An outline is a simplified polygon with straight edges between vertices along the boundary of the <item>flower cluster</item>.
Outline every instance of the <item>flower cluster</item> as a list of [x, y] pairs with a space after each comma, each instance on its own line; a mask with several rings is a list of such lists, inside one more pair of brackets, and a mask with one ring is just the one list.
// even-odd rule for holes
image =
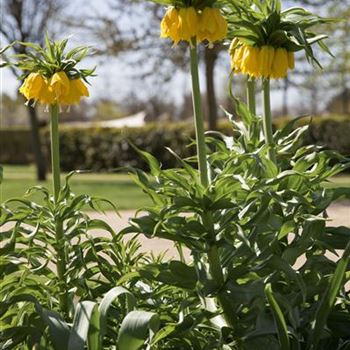
[[287, 51], [285, 48], [276, 48], [266, 45], [261, 47], [244, 45], [237, 44], [237, 40], [233, 40], [230, 47], [229, 51], [231, 58], [231, 64], [232, 68], [235, 73], [243, 73], [256, 78], [270, 78], [277, 79], [286, 77], [289, 69], [294, 69], [295, 65], [294, 56], [294, 52]]
[[86, 86], [80, 78], [76, 79], [69, 79], [67, 75], [64, 71], [60, 71], [53, 74], [49, 79], [38, 73], [30, 73], [25, 80], [19, 91], [25, 96], [28, 101], [31, 100], [37, 101], [42, 104], [49, 105], [54, 104], [67, 105], [78, 104], [83, 96], [89, 97], [89, 92]]
[[205, 7], [204, 9], [198, 10], [193, 7], [185, 7], [178, 9], [174, 7], [169, 7], [161, 23], [161, 38], [170, 38], [176, 44], [181, 40], [189, 42], [194, 38], [199, 42], [207, 40], [210, 43], [222, 40], [225, 38], [227, 31], [227, 23], [218, 8]]

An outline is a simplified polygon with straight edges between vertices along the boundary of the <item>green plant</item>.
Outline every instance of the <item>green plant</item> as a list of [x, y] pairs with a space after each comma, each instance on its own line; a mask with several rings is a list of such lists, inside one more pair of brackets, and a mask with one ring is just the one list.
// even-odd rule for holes
[[[210, 133], [207, 139], [209, 171], [211, 175], [211, 183], [207, 188], [198, 181], [198, 171], [191, 166], [193, 159], [183, 160], [172, 152], [182, 168], [162, 170], [154, 157], [144, 152], [139, 152], [149, 163], [151, 175], [139, 170], [134, 170], [134, 179], [153, 200], [154, 205], [145, 209], [147, 213], [130, 221], [131, 225], [123, 233], [136, 232], [150, 237], [161, 237], [190, 249], [194, 263], [187, 262], [187, 270], [191, 272], [192, 285], [200, 299], [224, 297], [232, 316], [230, 328], [220, 326], [215, 321], [216, 314], [207, 303], [200, 311], [215, 322], [218, 334], [216, 346], [234, 349], [256, 349], [257, 344], [263, 344], [273, 349], [342, 349], [348, 343], [350, 318], [349, 298], [344, 289], [344, 278], [349, 275], [349, 227], [327, 227], [324, 213], [333, 200], [343, 197], [350, 198], [350, 190], [345, 188], [325, 189], [323, 184], [328, 178], [350, 167], [349, 160], [333, 151], [320, 150], [317, 146], [302, 146], [303, 134], [307, 132], [308, 125], [294, 129], [295, 120], [274, 134], [276, 149], [276, 164], [269, 159], [261, 130], [261, 119], [252, 115], [244, 104], [236, 100], [236, 114], [242, 118], [239, 122], [231, 117], [236, 137], [228, 137], [219, 133]], [[214, 243], [218, 247], [220, 267], [225, 275], [221, 284], [214, 280], [206, 257]], [[176, 274], [172, 283], [184, 287], [188, 274]], [[338, 265], [324, 254], [328, 250], [339, 256], [343, 255]], [[297, 264], [300, 258], [306, 259], [303, 265]], [[146, 266], [142, 269], [153, 271], [154, 267]], [[345, 324], [339, 329], [340, 319]]]
[[[116, 285], [117, 280], [126, 273], [132, 271], [145, 260], [142, 254], [138, 252], [139, 243], [132, 239], [124, 243], [108, 224], [101, 220], [90, 218], [82, 209], [88, 207], [96, 211], [105, 200], [84, 195], [75, 196], [71, 191], [68, 180], [70, 175], [55, 201], [46, 188], [40, 187], [30, 188], [29, 193], [39, 192], [44, 197], [42, 206], [25, 198], [10, 199], [1, 206], [0, 224], [2, 228], [1, 239], [1, 286], [0, 290], [1, 300], [1, 325], [0, 341], [4, 349], [17, 348], [22, 341], [32, 344], [46, 336], [45, 327], [32, 300], [35, 297], [38, 304], [43, 308], [62, 313], [67, 321], [71, 320], [74, 313], [75, 305], [79, 300], [94, 300]], [[65, 259], [65, 273], [59, 276], [57, 266], [63, 252]], [[62, 224], [63, 234], [58, 240], [55, 234], [57, 222]], [[64, 309], [61, 308], [62, 292], [65, 300]]]

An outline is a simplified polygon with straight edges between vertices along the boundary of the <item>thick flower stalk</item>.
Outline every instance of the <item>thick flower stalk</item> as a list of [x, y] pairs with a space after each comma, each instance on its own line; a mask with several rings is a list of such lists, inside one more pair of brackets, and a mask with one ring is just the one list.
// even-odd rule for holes
[[294, 52], [290, 52], [283, 48], [275, 48], [271, 46], [265, 45], [261, 47], [244, 45], [240, 45], [237, 47], [232, 47], [236, 41], [233, 42], [229, 51], [231, 59], [231, 67], [235, 73], [243, 73], [255, 78], [276, 79], [286, 78], [288, 70], [292, 70], [295, 68], [294, 59]]
[[170, 38], [176, 45], [181, 41], [185, 41], [193, 45], [193, 38], [197, 43], [207, 41], [211, 44], [217, 41], [221, 41], [225, 38], [227, 31], [227, 23], [220, 11], [220, 9], [211, 7], [206, 7], [203, 9], [197, 9], [193, 7], [184, 7], [178, 8], [171, 6], [168, 9], [160, 25], [161, 33], [161, 38]]

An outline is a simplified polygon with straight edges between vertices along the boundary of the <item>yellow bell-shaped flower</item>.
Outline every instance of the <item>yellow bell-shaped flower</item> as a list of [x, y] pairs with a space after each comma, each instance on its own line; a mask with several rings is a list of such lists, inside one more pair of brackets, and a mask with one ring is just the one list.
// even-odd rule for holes
[[59, 71], [61, 72], [57, 72], [51, 77], [50, 82], [50, 87], [52, 90], [56, 99], [57, 103], [60, 103], [62, 98], [63, 98], [69, 94], [70, 84], [70, 83], [69, 79], [64, 71]]
[[238, 47], [240, 42], [239, 41], [237, 38], [234, 38], [231, 42], [230, 46], [229, 47], [229, 51], [228, 49], [229, 54], [231, 57], [233, 59], [235, 52], [236, 51]]
[[224, 39], [227, 33], [227, 23], [223, 16], [218, 8], [214, 8], [206, 7], [202, 12], [199, 19], [199, 24], [198, 41], [202, 41], [206, 40], [210, 42], [210, 43]]
[[245, 46], [243, 51], [243, 55], [241, 63], [241, 68], [242, 72], [249, 75], [257, 78], [261, 76], [260, 67], [260, 50], [258, 47], [246, 46]]
[[199, 20], [197, 12], [194, 7], [189, 7], [187, 8], [181, 8], [179, 11], [179, 19], [178, 32], [180, 39], [186, 41], [190, 42], [192, 38], [197, 36], [198, 32], [199, 22]]
[[38, 99], [41, 104], [48, 105], [55, 104], [56, 102], [56, 98], [54, 93], [50, 85], [50, 78], [49, 80], [45, 79], [42, 88], [38, 97]]
[[194, 7], [190, 7], [180, 8], [178, 11], [175, 7], [170, 7], [167, 11], [160, 25], [161, 33], [160, 37], [165, 38], [169, 38], [174, 41], [175, 44], [182, 40], [186, 41], [191, 42], [191, 39], [197, 37], [198, 33], [199, 21], [199, 15]]
[[24, 81], [22, 85], [19, 90], [20, 93], [24, 95], [27, 100], [32, 100], [30, 99], [38, 100], [40, 92], [44, 85], [45, 84], [45, 80], [43, 76], [38, 73], [30, 73]]
[[294, 52], [289, 52], [284, 48], [278, 48], [276, 49], [270, 46], [264, 45], [266, 46], [259, 47], [244, 45], [236, 38], [231, 43], [229, 51], [231, 59], [231, 65], [234, 72], [239, 73], [241, 72], [256, 78], [272, 78], [277, 79], [286, 77], [289, 69], [294, 69], [295, 65], [294, 56]]
[[89, 92], [86, 86], [81, 79], [74, 79], [69, 81], [70, 86], [68, 95], [62, 96], [60, 100], [60, 103], [66, 105], [78, 104], [80, 101], [81, 97], [85, 96], [87, 97], [89, 96]]
[[287, 50], [283, 48], [279, 48], [275, 50], [275, 52], [271, 72], [271, 77], [275, 79], [283, 78], [287, 76], [288, 68], [289, 67], [288, 54]]
[[179, 37], [179, 30], [178, 32], [179, 22], [179, 15], [178, 10], [173, 7], [170, 7], [167, 11], [163, 19], [162, 19], [160, 27], [161, 27], [161, 33], [160, 37], [163, 38], [169, 38], [174, 41], [175, 45], [176, 44], [182, 39]]
[[231, 57], [231, 66], [235, 73], [238, 73], [242, 71], [242, 61], [245, 49], [245, 47], [244, 46], [240, 46], [235, 50], [234, 51], [233, 57]]
[[272, 66], [274, 58], [275, 53], [275, 49], [273, 47], [269, 46], [262, 46], [260, 52], [260, 67], [261, 65], [260, 72], [262, 77], [266, 78], [270, 78], [272, 70]]

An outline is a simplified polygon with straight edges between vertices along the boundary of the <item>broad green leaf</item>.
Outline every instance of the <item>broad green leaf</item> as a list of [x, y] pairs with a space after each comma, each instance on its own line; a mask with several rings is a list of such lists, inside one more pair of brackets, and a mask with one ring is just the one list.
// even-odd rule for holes
[[133, 294], [126, 289], [119, 286], [112, 289], [106, 293], [101, 302], [99, 306], [100, 324], [100, 335], [99, 333], [100, 341], [99, 347], [95, 350], [102, 349], [103, 339], [107, 329], [108, 311], [113, 302], [118, 298], [122, 296], [126, 297], [128, 311], [130, 311], [134, 308], [136, 304], [136, 300]]
[[[90, 325], [90, 321], [93, 317], [93, 313], [98, 312], [97, 303], [90, 301], [85, 301], [78, 303], [74, 317], [71, 333], [68, 344], [68, 350], [84, 350], [87, 344], [88, 337]], [[97, 325], [92, 325], [94, 328]]]
[[51, 340], [55, 350], [66, 350], [68, 345], [70, 334], [70, 330], [67, 324], [61, 316], [57, 312], [43, 309], [41, 311], [41, 316], [44, 321], [48, 326]]
[[142, 311], [132, 311], [125, 317], [121, 325], [118, 336], [118, 350], [137, 350], [150, 341], [159, 328], [160, 322], [159, 316], [154, 313]]

